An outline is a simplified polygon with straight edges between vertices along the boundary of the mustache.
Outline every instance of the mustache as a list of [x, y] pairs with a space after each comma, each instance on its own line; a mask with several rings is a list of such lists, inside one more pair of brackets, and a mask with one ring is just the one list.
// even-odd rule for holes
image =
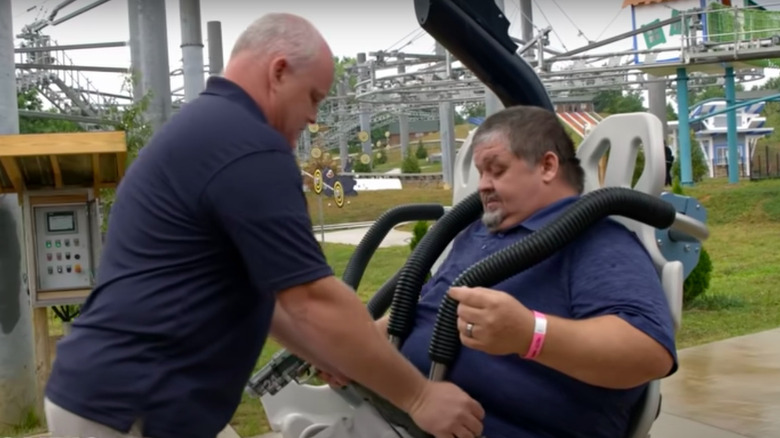
[[483, 203], [486, 203], [494, 201], [500, 201], [500, 197], [498, 195], [493, 192], [488, 192], [490, 193], [485, 193], [481, 194], [481, 198]]

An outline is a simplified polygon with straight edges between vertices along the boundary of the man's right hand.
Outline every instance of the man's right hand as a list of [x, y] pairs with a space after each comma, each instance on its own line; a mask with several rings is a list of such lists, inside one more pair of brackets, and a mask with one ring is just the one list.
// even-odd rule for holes
[[480, 404], [455, 385], [448, 382], [439, 382], [427, 381], [426, 385], [418, 398], [409, 411], [411, 417], [420, 428], [437, 438], [472, 438], [481, 436], [483, 429], [484, 410]]

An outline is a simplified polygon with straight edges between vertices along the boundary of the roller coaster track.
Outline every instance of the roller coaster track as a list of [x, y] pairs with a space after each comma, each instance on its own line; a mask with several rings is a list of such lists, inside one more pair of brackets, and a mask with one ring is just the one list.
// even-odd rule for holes
[[86, 129], [99, 129], [102, 122], [110, 117], [110, 109], [121, 105], [120, 101], [129, 99], [129, 96], [113, 95], [99, 91], [92, 83], [75, 65], [64, 49], [59, 48], [57, 42], [47, 36], [39, 34], [22, 34], [23, 42], [20, 48], [26, 51], [16, 54], [16, 78], [17, 92], [23, 93], [35, 88], [58, 112], [60, 116], [72, 116], [73, 120], [82, 122]]

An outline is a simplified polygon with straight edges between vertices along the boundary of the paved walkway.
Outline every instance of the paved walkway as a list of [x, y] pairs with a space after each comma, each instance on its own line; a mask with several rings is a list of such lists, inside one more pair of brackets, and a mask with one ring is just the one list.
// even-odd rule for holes
[[662, 412], [653, 429], [654, 435], [663, 438], [703, 437], [712, 438], [780, 438], [780, 328], [754, 334], [728, 339], [679, 351], [680, 367], [677, 373], [662, 382]]
[[[325, 237], [325, 242], [330, 243], [337, 243], [354, 245], [358, 245], [369, 229], [368, 227], [365, 228], [359, 228], [335, 231], [327, 231], [324, 233]], [[399, 231], [394, 229], [389, 232], [380, 244], [380, 248], [395, 246], [404, 246], [408, 245], [412, 237], [412, 233], [404, 231]], [[314, 230], [315, 236], [319, 242], [322, 240], [322, 234], [315, 225]]]

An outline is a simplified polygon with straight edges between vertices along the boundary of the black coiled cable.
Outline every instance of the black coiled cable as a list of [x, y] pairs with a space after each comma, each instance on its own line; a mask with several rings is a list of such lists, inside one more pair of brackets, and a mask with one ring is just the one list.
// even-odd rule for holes
[[473, 193], [465, 198], [439, 219], [431, 229], [420, 241], [400, 272], [392, 301], [391, 311], [388, 324], [388, 334], [395, 337], [399, 340], [399, 347], [413, 327], [420, 291], [425, 281], [426, 275], [444, 250], [457, 235], [470, 224], [479, 218], [482, 213], [483, 208], [479, 193]]
[[[611, 187], [596, 190], [584, 195], [556, 219], [520, 241], [480, 261], [461, 273], [451, 286], [485, 286], [494, 285], [544, 260], [575, 239], [594, 223], [608, 216], [619, 215], [662, 229], [670, 227], [675, 222], [676, 212], [674, 206], [658, 197], [642, 193], [629, 188]], [[461, 346], [457, 324], [457, 302], [446, 294], [438, 312], [429, 350], [429, 356], [434, 364], [441, 364], [448, 367], [453, 363]]]
[[397, 225], [408, 221], [431, 220], [437, 220], [443, 216], [445, 211], [443, 206], [439, 204], [409, 204], [395, 207], [387, 211], [376, 220], [361, 240], [350, 259], [342, 275], [342, 280], [357, 291], [359, 285], [369, 261], [390, 230]]

